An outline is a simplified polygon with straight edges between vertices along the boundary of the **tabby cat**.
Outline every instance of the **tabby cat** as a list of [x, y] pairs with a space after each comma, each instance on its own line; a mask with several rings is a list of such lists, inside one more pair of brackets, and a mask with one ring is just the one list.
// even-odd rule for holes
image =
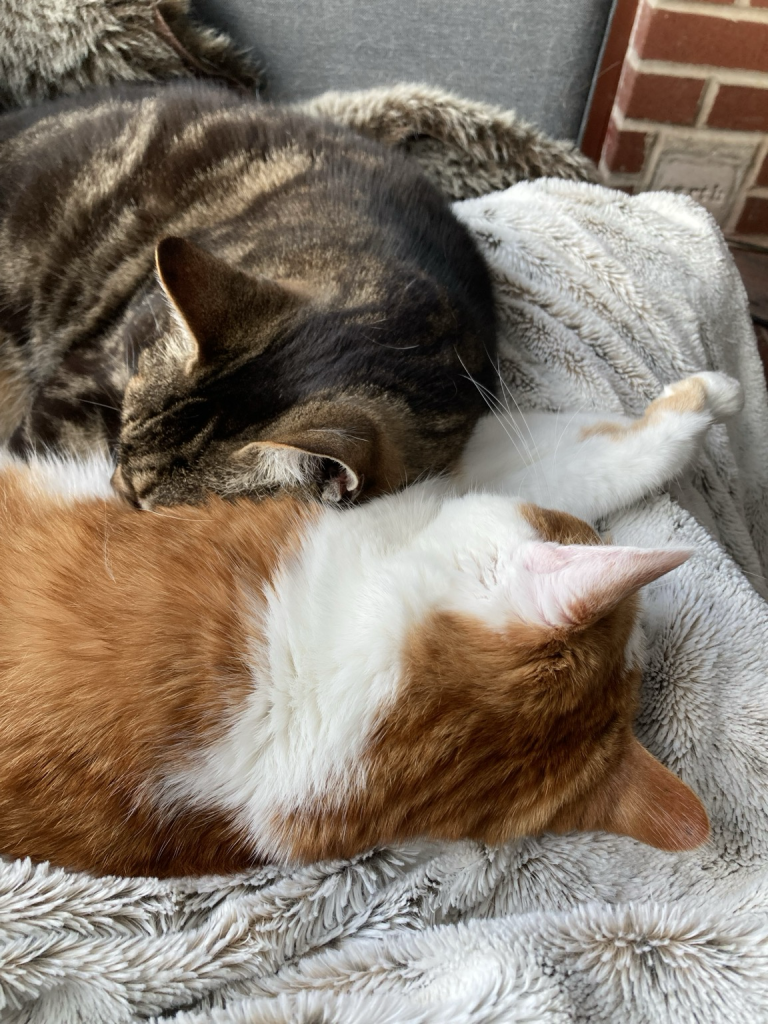
[[231, 497], [287, 489], [335, 500], [388, 491], [454, 462], [484, 406], [471, 377], [492, 388], [495, 325], [489, 273], [471, 238], [444, 200], [409, 159], [332, 124], [264, 105], [211, 85], [134, 86], [63, 101], [0, 117], [0, 427], [18, 454], [51, 449], [82, 454], [100, 442], [117, 454], [116, 487], [141, 507], [200, 501], [208, 490]]
[[[267, 858], [287, 862], [352, 855], [385, 841], [471, 837], [494, 844], [530, 832], [604, 829], [670, 850], [692, 849], [708, 837], [707, 814], [696, 795], [648, 752], [631, 733], [643, 661], [637, 591], [684, 561], [690, 551], [603, 546], [593, 529], [568, 508], [592, 520], [648, 493], [685, 468], [711, 422], [738, 411], [739, 384], [717, 374], [702, 374], [671, 387], [635, 422], [576, 416], [564, 432], [556, 416], [531, 416], [525, 426], [540, 458], [534, 470], [514, 457], [504, 422], [481, 420], [460, 469], [453, 494], [448, 481], [434, 479], [345, 510], [283, 494], [256, 503], [211, 496], [205, 505], [140, 515], [111, 491], [107, 462], [2, 458], [0, 487], [0, 852], [98, 872], [180, 874], [239, 870]], [[529, 499], [550, 489], [561, 511], [538, 507]], [[477, 492], [479, 478], [499, 493]]]

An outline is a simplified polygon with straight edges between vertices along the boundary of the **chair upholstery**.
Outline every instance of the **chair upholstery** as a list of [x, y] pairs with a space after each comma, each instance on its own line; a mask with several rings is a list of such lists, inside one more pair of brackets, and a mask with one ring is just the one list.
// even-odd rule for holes
[[611, 0], [345, 0], [194, 0], [194, 10], [209, 22], [229, 31], [241, 45], [252, 46], [266, 63], [272, 99], [301, 99], [329, 89], [356, 89], [410, 80], [443, 87], [462, 95], [512, 108], [556, 137], [576, 139], [611, 6]]

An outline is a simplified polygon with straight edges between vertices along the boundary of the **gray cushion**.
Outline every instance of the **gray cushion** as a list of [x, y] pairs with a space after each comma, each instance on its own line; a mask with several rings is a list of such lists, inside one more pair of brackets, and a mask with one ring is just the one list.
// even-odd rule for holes
[[266, 62], [271, 98], [299, 99], [330, 89], [356, 89], [405, 81], [420, 81], [443, 87], [466, 96], [513, 108], [554, 136], [576, 139], [612, 0], [390, 0], [195, 0], [194, 8], [206, 20], [231, 32], [239, 43], [254, 47]]

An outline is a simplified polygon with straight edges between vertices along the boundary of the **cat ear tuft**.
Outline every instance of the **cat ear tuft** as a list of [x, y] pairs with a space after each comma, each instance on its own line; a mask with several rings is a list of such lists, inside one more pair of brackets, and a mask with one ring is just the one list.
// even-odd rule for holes
[[611, 799], [586, 826], [634, 838], [649, 845], [668, 851], [682, 851], [696, 848], [708, 839], [710, 831], [708, 816], [700, 800], [689, 787], [665, 767], [633, 737], [626, 756], [611, 786]]
[[189, 369], [213, 364], [237, 338], [245, 336], [250, 340], [249, 348], [253, 348], [253, 334], [260, 321], [274, 317], [304, 300], [299, 292], [269, 279], [253, 277], [235, 268], [185, 238], [170, 236], [159, 241], [155, 254], [158, 277], [175, 313], [194, 344], [196, 354]]
[[319, 456], [314, 456], [313, 459], [320, 459], [321, 464], [316, 468], [316, 477], [320, 490], [320, 495], [323, 501], [331, 503], [337, 503], [354, 500], [359, 496], [362, 486], [362, 480], [351, 468], [343, 463], [331, 458], [324, 459]]
[[240, 465], [254, 489], [267, 488], [299, 487], [318, 494], [322, 500], [333, 504], [356, 499], [362, 488], [362, 479], [352, 467], [336, 458], [314, 452], [289, 444], [268, 440], [252, 442], [237, 451], [232, 459], [234, 465]]
[[676, 568], [692, 555], [691, 549], [647, 549], [602, 545], [563, 545], [534, 541], [525, 553], [525, 567], [531, 573], [536, 606], [546, 624], [561, 626], [584, 626], [604, 616], [621, 601], [649, 583]]

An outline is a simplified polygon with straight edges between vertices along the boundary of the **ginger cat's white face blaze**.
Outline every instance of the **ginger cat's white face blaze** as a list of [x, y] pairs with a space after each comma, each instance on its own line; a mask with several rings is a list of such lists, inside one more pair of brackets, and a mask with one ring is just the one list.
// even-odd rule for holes
[[[0, 578], [0, 851], [97, 871], [172, 874], [239, 869], [264, 858], [299, 860], [355, 854], [376, 844], [421, 836], [439, 839], [471, 837], [493, 843], [540, 830], [605, 829], [673, 850], [694, 847], [709, 834], [706, 813], [694, 793], [642, 748], [631, 732], [640, 678], [637, 591], [684, 561], [689, 551], [606, 547], [582, 518], [591, 519], [658, 486], [689, 462], [709, 424], [738, 407], [738, 385], [716, 375], [702, 375], [655, 402], [639, 422], [580, 418], [565, 439], [546, 417], [528, 417], [540, 458], [535, 473], [501, 454], [501, 435], [491, 421], [481, 426], [455, 482], [432, 481], [343, 512], [283, 498], [230, 504], [214, 498], [205, 506], [145, 515], [104, 494], [105, 467], [74, 470], [59, 463], [0, 463]], [[454, 493], [478, 483], [505, 493]], [[546, 489], [557, 511], [531, 503]]]

